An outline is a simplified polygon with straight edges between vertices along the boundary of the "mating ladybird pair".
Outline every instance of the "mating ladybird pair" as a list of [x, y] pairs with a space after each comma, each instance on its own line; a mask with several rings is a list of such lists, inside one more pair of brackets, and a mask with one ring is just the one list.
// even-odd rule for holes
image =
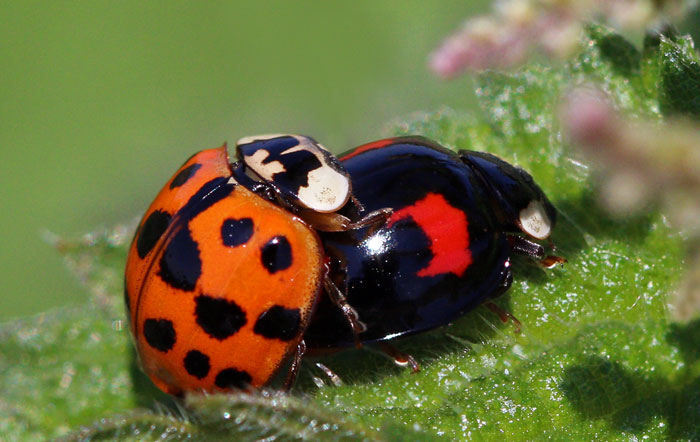
[[265, 386], [291, 357], [287, 386], [292, 384], [304, 351], [326, 351], [369, 342], [380, 342], [444, 325], [487, 300], [505, 292], [511, 284], [510, 256], [513, 251], [544, 260], [544, 248], [524, 237], [547, 239], [555, 222], [555, 210], [528, 173], [488, 154], [466, 151], [456, 154], [422, 137], [393, 138], [364, 145], [340, 157], [340, 161], [311, 138], [293, 135], [247, 137], [237, 142], [235, 158], [230, 157], [226, 147], [201, 151], [187, 160], [164, 187], [144, 215], [131, 246], [126, 269], [125, 296], [132, 331], [143, 368], [159, 389], [176, 395], [186, 391], [212, 391]]

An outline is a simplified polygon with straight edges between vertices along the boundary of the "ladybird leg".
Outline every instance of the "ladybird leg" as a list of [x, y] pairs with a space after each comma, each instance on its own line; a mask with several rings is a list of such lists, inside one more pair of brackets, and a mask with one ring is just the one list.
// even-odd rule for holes
[[351, 194], [350, 199], [353, 204], [358, 212], [363, 212], [365, 209], [364, 205], [356, 198], [354, 194]]
[[540, 261], [540, 264], [545, 267], [550, 269], [554, 267], [558, 264], [562, 264], [568, 262], [565, 258], [558, 256], [553, 255], [549, 255], [544, 258], [544, 259]]
[[302, 359], [306, 351], [306, 345], [303, 339], [298, 345], [295, 351], [291, 365], [284, 384], [284, 391], [290, 391], [296, 380], [301, 366]]
[[351, 223], [350, 219], [338, 213], [323, 213], [305, 210], [298, 213], [299, 215], [306, 223], [316, 230], [326, 232], [340, 232], [350, 230], [348, 227]]
[[360, 321], [358, 314], [354, 308], [347, 302], [347, 298], [331, 279], [327, 271], [324, 280], [324, 286], [329, 298], [341, 311], [350, 325], [355, 342], [355, 346], [358, 348], [362, 348], [362, 343], [359, 338], [359, 334], [366, 331], [366, 325]]
[[321, 363], [316, 363], [315, 365], [326, 375], [334, 386], [338, 387], [343, 385], [342, 379], [334, 372], [329, 368], [325, 365]]
[[311, 211], [305, 211], [299, 212], [299, 216], [316, 230], [327, 232], [340, 232], [359, 229], [367, 227], [378, 228], [384, 225], [393, 212], [392, 208], [384, 208], [369, 213], [357, 221], [352, 222], [349, 218], [338, 213], [323, 213]]
[[348, 230], [353, 230], [362, 228], [367, 227], [371, 227], [378, 228], [384, 225], [391, 216], [394, 210], [390, 208], [383, 208], [371, 212], [364, 216], [359, 220], [351, 223], [348, 227]]
[[249, 190], [268, 201], [275, 203], [277, 200], [277, 195], [272, 188], [268, 184], [264, 183], [260, 183], [256, 182], [256, 183], [250, 185]]
[[394, 360], [395, 364], [404, 367], [410, 367], [413, 373], [416, 373], [420, 371], [420, 367], [416, 360], [409, 354], [402, 352], [390, 344], [384, 342], [380, 342], [379, 345], [380, 349], [387, 355]]
[[489, 301], [484, 304], [487, 308], [499, 316], [500, 320], [504, 323], [506, 323], [510, 320], [512, 321], [515, 327], [515, 333], [521, 333], [522, 323], [511, 313], [501, 308], [494, 303]]
[[544, 248], [540, 245], [536, 243], [519, 236], [515, 235], [508, 235], [508, 240], [510, 244], [512, 250], [516, 253], [527, 256], [537, 260], [542, 260], [545, 256]]
[[512, 273], [510, 266], [510, 258], [506, 262], [501, 275], [501, 281], [500, 283], [489, 297], [489, 298], [494, 299], [501, 296], [506, 293], [511, 286], [513, 282], [513, 278]]
[[541, 245], [519, 236], [515, 235], [508, 235], [508, 240], [513, 251], [516, 253], [528, 256], [538, 261], [538, 263], [547, 268], [551, 268], [558, 264], [567, 262], [566, 258], [552, 255], [545, 255], [544, 249]]
[[273, 184], [265, 182], [254, 182], [248, 186], [249, 190], [267, 200], [293, 213], [298, 212], [298, 207], [285, 199], [280, 191]]

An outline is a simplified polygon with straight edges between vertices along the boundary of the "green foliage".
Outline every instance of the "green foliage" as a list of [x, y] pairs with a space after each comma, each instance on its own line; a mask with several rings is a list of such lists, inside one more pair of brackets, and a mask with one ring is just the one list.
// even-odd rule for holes
[[[395, 124], [392, 133], [420, 133], [453, 148], [490, 151], [529, 170], [560, 211], [553, 241], [568, 264], [547, 271], [524, 259], [514, 259], [515, 282], [511, 290], [497, 302], [524, 323], [520, 334], [485, 308], [478, 308], [446, 328], [401, 341], [398, 347], [414, 355], [423, 366], [419, 374], [408, 373], [372, 350], [351, 350], [316, 360], [307, 359], [297, 387], [291, 396], [272, 394], [191, 397], [181, 404], [157, 393], [136, 367], [124, 323], [119, 282], [129, 236], [123, 228], [71, 242], [57, 243], [81, 276], [99, 296], [95, 304], [2, 325], [0, 331], [0, 429], [11, 440], [31, 440], [67, 434], [66, 440], [231, 440], [269, 438], [277, 440], [529, 440], [546, 437], [558, 440], [700, 439], [700, 352], [700, 323], [670, 324], [665, 306], [683, 259], [682, 239], [665, 225], [663, 217], [654, 211], [635, 219], [614, 220], [596, 206], [590, 168], [568, 148], [558, 127], [557, 108], [561, 96], [574, 84], [601, 83], [619, 108], [630, 114], [660, 119], [660, 96], [668, 97], [668, 81], [690, 89], [684, 94], [690, 99], [697, 90], [685, 60], [693, 56], [687, 40], [660, 39], [659, 47], [640, 52], [606, 28], [590, 27], [591, 40], [572, 63], [554, 68], [531, 66], [511, 75], [488, 73], [477, 79], [482, 113], [470, 116], [447, 110]], [[342, 386], [327, 386], [312, 362], [323, 362], [345, 381]], [[693, 107], [672, 105], [685, 112]]]
[[692, 39], [688, 36], [671, 39], [662, 37], [659, 46], [661, 73], [661, 107], [665, 115], [684, 115], [696, 119], [700, 119], [700, 65]]

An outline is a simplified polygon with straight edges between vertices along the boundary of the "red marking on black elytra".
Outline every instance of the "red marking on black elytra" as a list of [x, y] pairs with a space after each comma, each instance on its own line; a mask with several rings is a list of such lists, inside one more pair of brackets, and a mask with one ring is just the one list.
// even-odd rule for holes
[[340, 157], [340, 161], [344, 161], [369, 150], [381, 148], [394, 143], [394, 139], [390, 138], [362, 145], [356, 148], [351, 152]]
[[429, 193], [422, 199], [393, 213], [388, 222], [389, 228], [402, 219], [411, 218], [427, 236], [430, 241], [430, 249], [433, 256], [427, 266], [416, 273], [420, 277], [451, 273], [461, 277], [472, 262], [471, 252], [468, 247], [470, 243], [467, 218], [464, 212], [450, 205], [441, 194]]

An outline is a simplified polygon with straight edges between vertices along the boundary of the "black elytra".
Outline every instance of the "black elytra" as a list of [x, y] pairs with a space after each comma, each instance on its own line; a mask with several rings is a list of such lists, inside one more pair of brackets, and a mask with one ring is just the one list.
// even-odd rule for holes
[[136, 240], [136, 245], [138, 256], [142, 259], [146, 257], [155, 246], [167, 229], [171, 220], [171, 215], [164, 211], [154, 210], [142, 224]]
[[222, 223], [221, 232], [222, 242], [224, 246], [231, 247], [236, 247], [248, 242], [252, 236], [254, 231], [254, 224], [251, 218], [248, 217], [239, 219], [229, 218]]
[[298, 335], [301, 321], [301, 316], [299, 308], [288, 309], [282, 306], [275, 305], [264, 312], [259, 316], [254, 326], [254, 333], [270, 339], [278, 339], [284, 341], [289, 341], [293, 339]]
[[[367, 228], [335, 233], [319, 232], [330, 263], [330, 276], [339, 287], [345, 287], [347, 300], [367, 328], [358, 337], [363, 343], [384, 341], [446, 325], [484, 302], [505, 292], [512, 282], [510, 259], [514, 251], [508, 239], [513, 233], [522, 234], [517, 225], [518, 210], [534, 200], [544, 209], [553, 228], [556, 211], [528, 173], [493, 156], [463, 151], [457, 154], [424, 137], [400, 137], [369, 144], [340, 156], [341, 162], [350, 175], [354, 194], [368, 212], [388, 207], [393, 209], [393, 214], [386, 225], [372, 229]], [[356, 345], [355, 337], [340, 311], [327, 297], [322, 297], [303, 335], [308, 350], [323, 350]], [[347, 216], [358, 216], [350, 208], [346, 208]]]
[[149, 318], [144, 321], [143, 328], [143, 334], [148, 344], [152, 347], [159, 351], [166, 352], [174, 347], [176, 340], [176, 333], [172, 321], [165, 319], [157, 319]]
[[204, 295], [200, 295], [195, 298], [195, 316], [197, 324], [211, 337], [219, 340], [223, 340], [233, 335], [244, 326], [247, 322], [246, 314], [235, 301]]
[[189, 374], [199, 379], [202, 379], [207, 376], [210, 370], [210, 357], [196, 350], [191, 350], [186, 355], [183, 362], [186, 370]]
[[222, 370], [216, 375], [214, 383], [218, 387], [223, 389], [232, 388], [244, 389], [249, 385], [252, 380], [251, 375], [245, 371], [242, 371], [235, 368], [227, 368]]
[[261, 260], [264, 267], [272, 274], [286, 269], [290, 267], [292, 263], [292, 251], [291, 246], [286, 237], [280, 235], [274, 237], [262, 247], [261, 256]]

